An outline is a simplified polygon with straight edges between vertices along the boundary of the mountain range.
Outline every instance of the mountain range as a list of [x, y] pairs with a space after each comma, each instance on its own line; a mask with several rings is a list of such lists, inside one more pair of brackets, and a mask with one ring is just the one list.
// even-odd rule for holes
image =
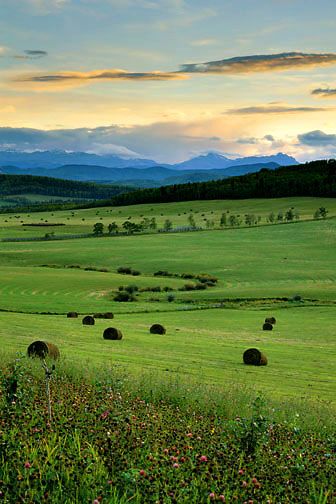
[[7, 174], [46, 176], [56, 178], [80, 181], [91, 181], [103, 183], [111, 182], [139, 187], [154, 187], [165, 185], [214, 180], [255, 172], [264, 168], [271, 169], [276, 169], [280, 166], [285, 166], [298, 164], [294, 158], [281, 153], [271, 156], [250, 157], [231, 159], [217, 153], [208, 153], [174, 165], [160, 165], [153, 160], [141, 159], [127, 159], [114, 155], [99, 156], [82, 152], [48, 151], [37, 151], [29, 153], [6, 150], [8, 151], [0, 151], [0, 173]]

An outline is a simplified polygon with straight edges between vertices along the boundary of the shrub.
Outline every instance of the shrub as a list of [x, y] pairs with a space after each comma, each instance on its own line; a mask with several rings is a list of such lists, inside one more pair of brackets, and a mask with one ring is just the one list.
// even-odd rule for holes
[[113, 300], [119, 302], [130, 302], [135, 301], [135, 296], [134, 298], [133, 294], [126, 292], [128, 291], [123, 290], [119, 292], [114, 296]]

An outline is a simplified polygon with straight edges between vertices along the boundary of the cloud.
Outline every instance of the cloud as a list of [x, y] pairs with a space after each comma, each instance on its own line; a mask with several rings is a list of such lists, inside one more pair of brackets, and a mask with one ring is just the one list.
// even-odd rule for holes
[[336, 88], [331, 88], [327, 87], [325, 88], [319, 88], [312, 90], [311, 94], [314, 95], [320, 96], [324, 98], [332, 97], [336, 97]]
[[5, 55], [8, 52], [8, 48], [4, 46], [0, 46], [0, 57]]
[[263, 105], [247, 107], [232, 109], [228, 109], [224, 114], [237, 115], [243, 115], [266, 114], [301, 113], [318, 112], [332, 110], [332, 109], [317, 107], [295, 106], [297, 107], [287, 105], [275, 104], [266, 104], [268, 105]]
[[[85, 83], [101, 81], [135, 80], [142, 81], [157, 81], [186, 79], [192, 74], [241, 74], [255, 72], [290, 70], [297, 68], [309, 68], [319, 65], [329, 65], [336, 64], [336, 53], [307, 54], [291, 52], [293, 53], [285, 53], [266, 55], [245, 56], [198, 64], [190, 64], [182, 65], [179, 71], [158, 71], [132, 72], [121, 69], [96, 70], [85, 72], [72, 71], [58, 72], [52, 72], [44, 74], [38, 73], [15, 77], [14, 82], [40, 84], [39, 88], [54, 85], [54, 89], [62, 89], [61, 83], [73, 87]], [[292, 112], [309, 112], [326, 110], [310, 107], [268, 106], [259, 106], [242, 109], [233, 109], [228, 113], [235, 114], [279, 113]], [[46, 55], [46, 51], [38, 50], [26, 50], [24, 56], [17, 56], [21, 58], [38, 58]]]
[[73, 86], [90, 82], [107, 81], [154, 81], [181, 80], [188, 78], [185, 75], [173, 72], [161, 72], [157, 71], [149, 72], [130, 72], [120, 69], [108, 69], [104, 70], [101, 70], [85, 72], [78, 72], [48, 73], [30, 74], [16, 78], [14, 81], [21, 84], [27, 83], [43, 85], [56, 85], [62, 84]]
[[332, 65], [336, 64], [336, 53], [310, 53], [290, 52], [288, 53], [262, 55], [242, 56], [210, 62], [200, 63], [185, 64], [181, 66], [180, 71], [186, 73], [196, 73], [233, 74], [237, 74], [257, 72], [280, 71], [310, 68], [315, 66], [328, 65]]
[[270, 142], [274, 142], [275, 141], [275, 137], [274, 139], [273, 135], [267, 134], [269, 135], [266, 135], [262, 138], [265, 140]]
[[23, 55], [15, 55], [14, 58], [17, 59], [29, 60], [30, 59], [38, 59], [47, 56], [48, 54], [46, 51], [42, 50], [25, 50]]
[[336, 146], [336, 134], [327, 134], [320, 130], [313, 131], [298, 135], [299, 142], [304, 145], [312, 146], [313, 147]]

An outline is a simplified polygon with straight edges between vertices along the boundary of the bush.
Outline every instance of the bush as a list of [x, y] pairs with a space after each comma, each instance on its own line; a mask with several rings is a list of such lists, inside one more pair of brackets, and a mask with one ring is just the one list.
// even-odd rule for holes
[[130, 293], [124, 290], [121, 291], [120, 291], [114, 296], [113, 300], [119, 302], [130, 302], [135, 301], [135, 297]]
[[123, 274], [131, 274], [132, 271], [130, 267], [119, 267], [117, 270], [118, 273]]

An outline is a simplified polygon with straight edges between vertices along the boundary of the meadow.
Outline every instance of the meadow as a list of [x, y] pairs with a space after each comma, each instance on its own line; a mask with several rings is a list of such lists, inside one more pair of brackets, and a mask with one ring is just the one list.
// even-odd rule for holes
[[[275, 200], [218, 201], [79, 210], [72, 212], [70, 228], [86, 232], [101, 216], [103, 222], [156, 216], [159, 226], [168, 218], [178, 225], [185, 225], [191, 209], [195, 218], [219, 219], [223, 211], [260, 214], [265, 221], [268, 214], [293, 207], [299, 210], [300, 220], [292, 223], [184, 233], [158, 233], [57, 241], [0, 243], [0, 339], [2, 346], [2, 428], [0, 492], [5, 502], [198, 502], [315, 502], [320, 504], [336, 502], [335, 437], [334, 427], [336, 379], [335, 367], [336, 347], [334, 328], [336, 305], [335, 271], [336, 205], [332, 199], [288, 198]], [[44, 390], [44, 372], [40, 364], [23, 357], [30, 342], [42, 339], [56, 344], [62, 353], [52, 379], [53, 423], [48, 423]], [[2, 238], [22, 234], [20, 219], [8, 213], [0, 216]], [[242, 353], [251, 346], [261, 349], [268, 357], [268, 366], [244, 366]], [[96, 319], [95, 326], [82, 326], [83, 315], [107, 311], [114, 312], [114, 320]], [[102, 334], [107, 326], [118, 327], [124, 335], [121, 341], [104, 341]], [[121, 303], [114, 299], [117, 293], [130, 286], [135, 300]], [[329, 209], [328, 220], [308, 220], [321, 205]], [[196, 290], [200, 272], [218, 280]], [[274, 316], [277, 321], [272, 331], [261, 330], [265, 317]], [[148, 330], [153, 323], [164, 324], [166, 335], [153, 335]], [[12, 379], [20, 384], [14, 402], [10, 401], [8, 389]], [[59, 223], [70, 211], [47, 216]], [[120, 267], [132, 268], [136, 275], [118, 273]], [[79, 319], [66, 318], [68, 311], [79, 312]], [[18, 437], [22, 452], [14, 454]], [[30, 214], [36, 220], [48, 217]]]

